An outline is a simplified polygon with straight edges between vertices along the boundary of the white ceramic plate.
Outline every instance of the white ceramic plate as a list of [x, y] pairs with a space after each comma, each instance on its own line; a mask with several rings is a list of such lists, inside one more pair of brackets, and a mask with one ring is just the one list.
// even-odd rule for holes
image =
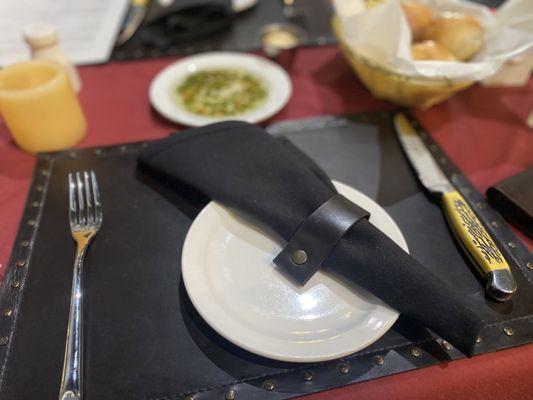
[[[369, 345], [382, 336], [395, 322], [399, 313], [361, 288], [354, 286], [349, 287], [319, 270], [304, 287], [298, 287], [278, 272], [272, 260], [281, 250], [280, 243], [235, 213], [212, 201], [197, 216], [187, 234], [182, 255], [182, 273], [187, 292], [196, 309], [208, 324], [226, 339], [251, 352], [273, 359], [292, 362], [317, 362], [338, 358], [358, 351]], [[401, 231], [384, 209], [367, 196], [344, 184], [334, 182], [339, 192], [371, 213], [371, 222], [407, 251], [407, 245]]]
[[[292, 86], [289, 76], [280, 66], [264, 58], [253, 55], [229, 52], [210, 52], [188, 57], [170, 65], [161, 71], [153, 80], [149, 89], [149, 96], [152, 106], [165, 117], [174, 122], [192, 126], [200, 126], [215, 122], [226, 120], [242, 120], [253, 123], [259, 122], [272, 116], [282, 109], [288, 101], [292, 92]], [[195, 114], [188, 111], [180, 103], [179, 97], [176, 93], [176, 87], [191, 74], [202, 70], [219, 68], [238, 69], [244, 70], [262, 80], [268, 89], [268, 94], [266, 99], [256, 107], [243, 114], [229, 117], [208, 117]]]

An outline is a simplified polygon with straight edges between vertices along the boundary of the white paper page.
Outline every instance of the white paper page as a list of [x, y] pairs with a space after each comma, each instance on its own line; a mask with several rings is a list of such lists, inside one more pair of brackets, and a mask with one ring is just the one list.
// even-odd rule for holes
[[69, 54], [75, 64], [92, 64], [106, 62], [109, 58], [130, 0], [0, 0], [0, 66], [4, 66], [20, 61], [28, 60], [30, 56], [29, 46], [23, 41], [22, 30], [26, 25], [34, 23], [45, 23], [53, 25], [58, 31], [61, 48]]

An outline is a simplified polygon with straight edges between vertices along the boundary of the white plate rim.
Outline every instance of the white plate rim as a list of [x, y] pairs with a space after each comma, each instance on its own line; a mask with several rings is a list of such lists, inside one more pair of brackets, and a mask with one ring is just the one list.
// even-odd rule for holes
[[[213, 203], [220, 204], [212, 201], [204, 207], [196, 217], [188, 230], [183, 246], [182, 254], [182, 276], [185, 288], [192, 303], [196, 310], [208, 325], [224, 338], [236, 345], [255, 354], [272, 359], [287, 362], [305, 363], [312, 362], [322, 362], [340, 358], [354, 353], [363, 349], [375, 342], [389, 330], [399, 317], [399, 313], [390, 307], [391, 315], [390, 319], [385, 322], [377, 334], [370, 340], [359, 346], [354, 346], [335, 353], [321, 356], [302, 356], [286, 355], [282, 353], [277, 353], [273, 351], [264, 351], [262, 348], [251, 345], [249, 341], [245, 341], [226, 332], [224, 328], [217, 323], [217, 319], [212, 318], [195, 296], [191, 296], [191, 283], [187, 278], [187, 274], [183, 272], [186, 268], [189, 256], [188, 252], [194, 247], [189, 244], [195, 228], [195, 222], [200, 220], [206, 214]], [[405, 238], [396, 223], [384, 209], [383, 211], [392, 223], [392, 228], [398, 231], [400, 243], [398, 243], [405, 251], [409, 251]], [[344, 188], [354, 191], [377, 205], [375, 201], [371, 199], [363, 193], [343, 183], [332, 180], [339, 191]]]
[[[288, 74], [281, 66], [263, 57], [246, 53], [219, 51], [214, 51], [186, 57], [170, 64], [157, 73], [150, 83], [149, 90], [149, 100], [153, 108], [161, 115], [172, 122], [189, 126], [201, 126], [226, 120], [242, 120], [252, 123], [257, 123], [270, 118], [283, 109], [290, 99], [293, 91], [292, 83]], [[208, 69], [216, 68], [216, 61], [233, 59], [237, 66], [239, 62], [250, 63], [258, 63], [264, 66], [262, 71], [248, 69], [252, 74], [257, 75], [265, 81], [269, 81], [268, 76], [263, 72], [267, 70], [276, 75], [275, 80], [284, 90], [280, 94], [281, 99], [267, 108], [264, 112], [260, 113], [261, 108], [268, 106], [268, 102], [245, 114], [221, 118], [200, 116], [189, 112], [181, 108], [171, 100], [171, 90], [180, 79], [178, 70], [194, 63], [214, 62]], [[260, 114], [254, 118], [246, 118], [251, 113]], [[167, 80], [173, 80], [172, 84], [168, 85]]]
[[240, 13], [245, 11], [253, 7], [257, 4], [258, 0], [233, 0], [232, 3], [232, 7], [234, 12], [236, 13]]

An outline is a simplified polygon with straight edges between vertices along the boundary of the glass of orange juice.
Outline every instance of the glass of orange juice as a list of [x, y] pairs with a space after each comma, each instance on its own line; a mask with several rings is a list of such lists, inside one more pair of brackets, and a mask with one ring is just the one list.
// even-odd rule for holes
[[0, 111], [17, 145], [24, 150], [31, 153], [60, 150], [71, 147], [81, 141], [85, 135], [87, 127], [85, 117], [65, 71], [61, 65], [52, 61], [44, 60], [34, 60], [11, 65], [0, 71]]

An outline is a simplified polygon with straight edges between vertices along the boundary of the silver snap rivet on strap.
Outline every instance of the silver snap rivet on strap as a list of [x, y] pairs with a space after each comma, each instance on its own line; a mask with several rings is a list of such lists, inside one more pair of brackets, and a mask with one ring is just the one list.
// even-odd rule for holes
[[13, 314], [13, 310], [10, 308], [8, 308], [3, 311], [3, 316], [7, 318], [10, 318]]
[[420, 349], [418, 347], [414, 347], [410, 349], [410, 354], [415, 357], [420, 357], [422, 353]]
[[512, 241], [509, 241], [508, 244], [510, 248], [515, 249], [516, 247], [516, 243]]
[[477, 338], [476, 336], [475, 343], [478, 344], [482, 342], [482, 339], [479, 335]]
[[25, 263], [25, 261], [23, 260], [18, 260], [16, 264], [16, 266], [20, 268], [24, 267]]
[[378, 366], [383, 366], [385, 361], [383, 356], [379, 355], [375, 355], [373, 359], [374, 364]]
[[36, 201], [35, 201], [33, 202], [32, 203], [32, 207], [37, 208], [40, 206], [40, 203]]
[[309, 371], [305, 371], [303, 376], [305, 381], [311, 381], [313, 378], [314, 377], [313, 372]]
[[30, 220], [26, 223], [30, 226], [34, 226], [36, 223], [36, 221], [32, 219]]
[[18, 288], [20, 285], [20, 281], [16, 280], [14, 280], [13, 282], [12, 280], [11, 287], [14, 288]]
[[491, 224], [494, 228], [498, 228], [500, 226], [498, 221], [494, 220], [491, 222]]
[[505, 334], [505, 335], [509, 336], [513, 336], [514, 334], [514, 330], [510, 327], [505, 327], [504, 326], [503, 331]]
[[234, 400], [236, 398], [235, 391], [231, 389], [230, 389], [226, 391], [225, 396], [225, 400]]
[[5, 345], [7, 344], [9, 339], [8, 338], [7, 336], [4, 336], [0, 337], [0, 345]]
[[44, 189], [45, 188], [41, 185], [37, 185], [36, 187], [36, 191], [42, 192]]
[[266, 390], [269, 391], [273, 391], [275, 389], [275, 385], [272, 381], [268, 380], [264, 382], [263, 383], [262, 387]]
[[297, 250], [292, 253], [291, 258], [292, 262], [297, 265], [301, 265], [305, 263], [306, 262], [308, 257], [306, 251], [305, 251], [301, 249], [299, 250]]
[[182, 399], [185, 400], [195, 400], [195, 399], [194, 395], [187, 395]]
[[21, 242], [21, 246], [24, 247], [28, 247], [30, 243], [28, 240], [25, 240]]
[[533, 270], [533, 262], [529, 261], [526, 263], [526, 267], [531, 270]]

